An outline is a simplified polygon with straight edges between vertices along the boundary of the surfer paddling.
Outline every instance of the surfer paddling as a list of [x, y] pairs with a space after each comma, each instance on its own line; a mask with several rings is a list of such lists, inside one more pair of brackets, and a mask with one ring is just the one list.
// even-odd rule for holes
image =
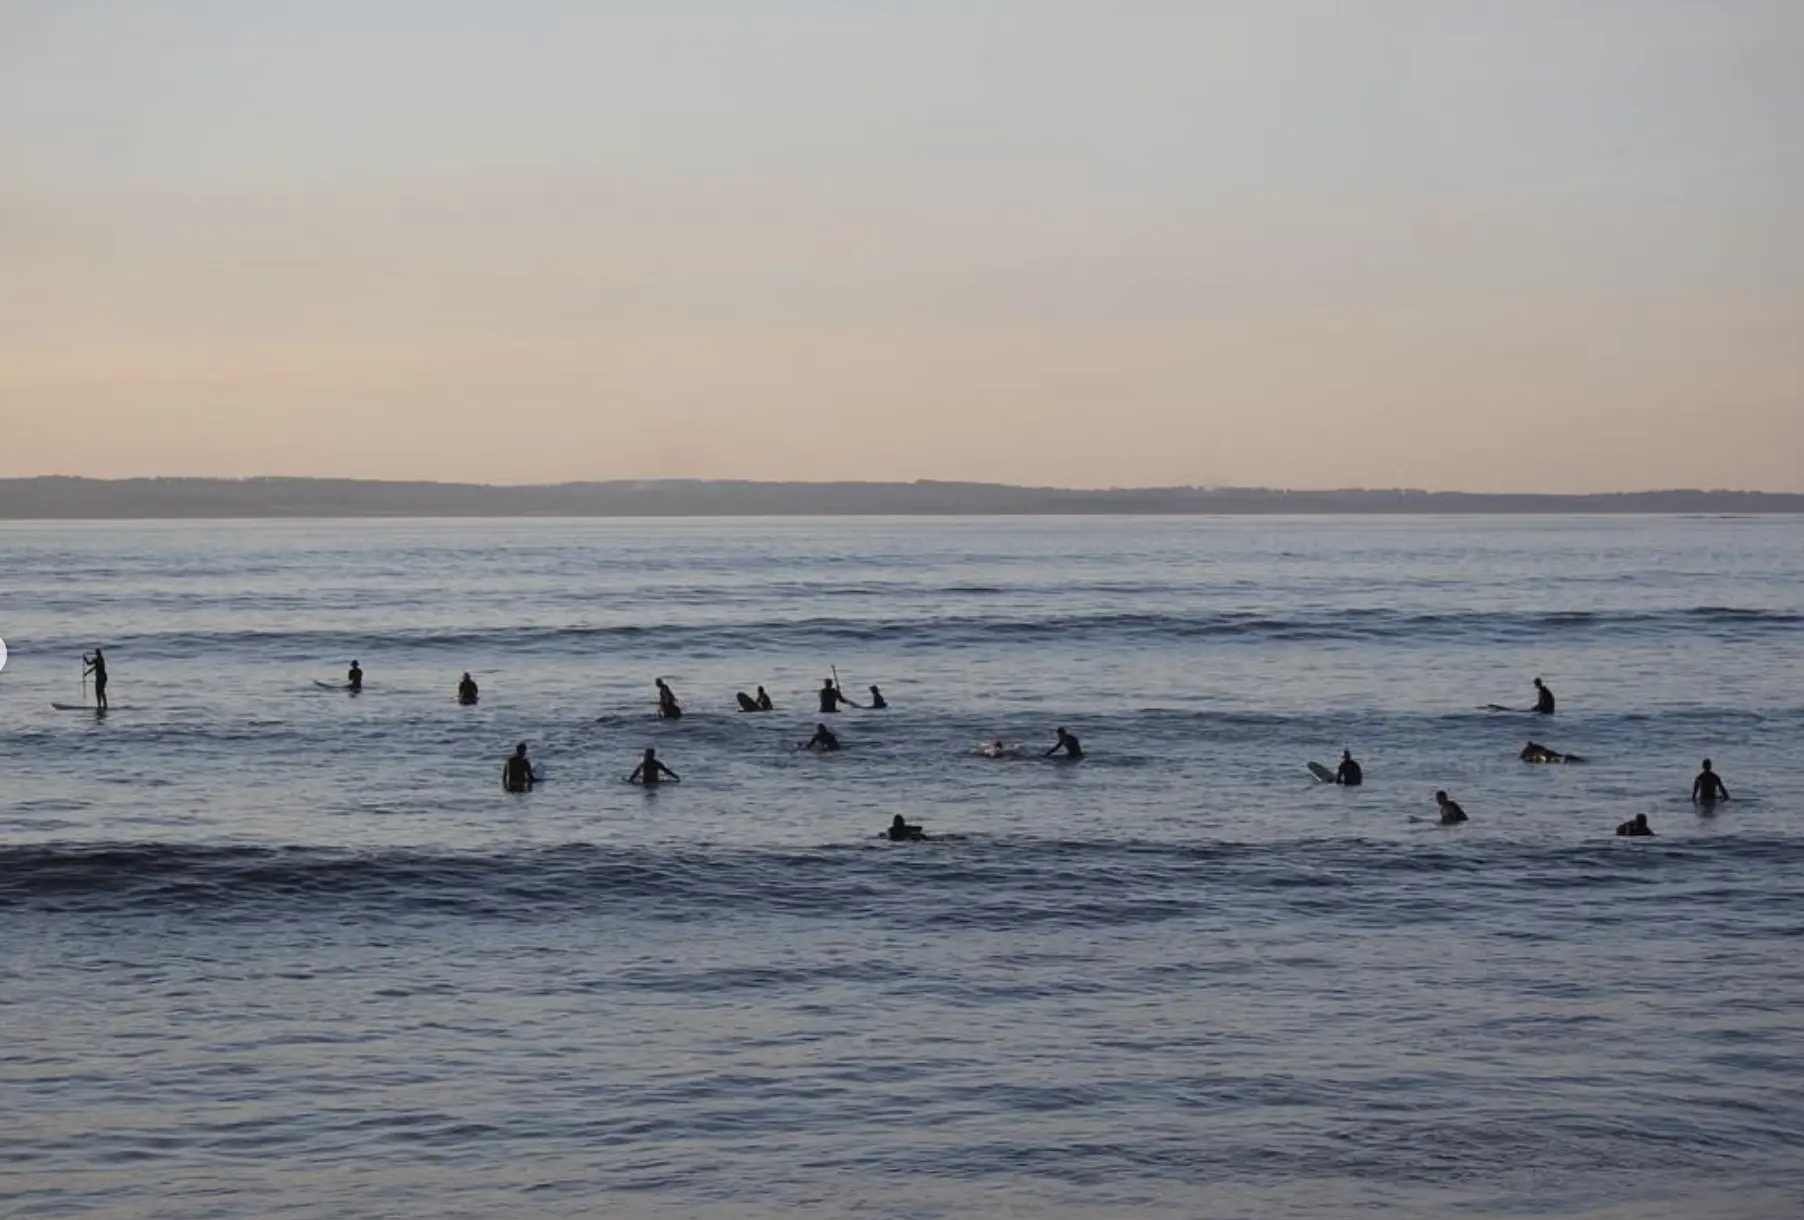
[[1083, 751], [1077, 737], [1062, 726], [1057, 729], [1057, 740], [1053, 746], [1045, 752], [1044, 757], [1051, 757], [1062, 752], [1065, 758], [1074, 760], [1083, 758]]

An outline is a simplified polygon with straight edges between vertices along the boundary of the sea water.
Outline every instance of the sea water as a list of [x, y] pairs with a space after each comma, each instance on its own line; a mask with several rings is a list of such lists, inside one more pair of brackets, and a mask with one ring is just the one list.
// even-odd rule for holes
[[[1789, 1216], [1804, 1205], [1804, 526], [1776, 517], [95, 523], [0, 525], [0, 1036], [0, 1215], [117, 1217], [574, 1216]], [[877, 682], [892, 706], [831, 717], [842, 753], [798, 753], [834, 668], [854, 699]], [[84, 700], [80, 656], [100, 644], [109, 658], [111, 715], [52, 709]], [[527, 796], [500, 791], [502, 758], [524, 740], [548, 781]], [[1736, 799], [1703, 816], [1687, 796], [1700, 758], [1712, 756]], [[1318, 785], [1304, 768], [1350, 747], [1365, 766], [1364, 788]], [[647, 745], [683, 777], [655, 792], [622, 782]], [[962, 841], [894, 845], [874, 837], [895, 813]], [[1448, 788], [1472, 816], [1460, 829], [1433, 826], [1435, 788]], [[1531, 767], [1516, 758], [1530, 737], [1589, 763]], [[1481, 709], [1530, 706], [1541, 675], [1561, 700], [1553, 719]], [[1041, 758], [1061, 724], [1084, 742], [1081, 763]], [[655, 677], [669, 680], [688, 715], [657, 721]], [[778, 710], [740, 715], [732, 695], [762, 683]], [[1616, 839], [1615, 824], [1645, 811], [1658, 838]], [[329, 689], [355, 658], [368, 676], [360, 696]], [[453, 699], [464, 670], [482, 686], [474, 709]]]

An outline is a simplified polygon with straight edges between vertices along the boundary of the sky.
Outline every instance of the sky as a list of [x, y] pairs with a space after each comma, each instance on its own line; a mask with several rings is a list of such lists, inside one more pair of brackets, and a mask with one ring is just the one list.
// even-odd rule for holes
[[1095, 0], [796, 0], [251, 2], [0, 0], [0, 476], [277, 474], [515, 482], [624, 478], [963, 479], [1085, 487], [1175, 484], [1571, 491], [1711, 486], [1804, 492], [1804, 4], [1797, 0]]

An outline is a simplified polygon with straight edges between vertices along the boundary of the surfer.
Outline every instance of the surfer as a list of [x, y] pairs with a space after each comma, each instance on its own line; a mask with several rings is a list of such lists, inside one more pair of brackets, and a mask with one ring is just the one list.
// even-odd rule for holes
[[658, 693], [658, 718], [673, 720], [681, 718], [683, 712], [672, 690], [662, 677], [655, 680]]
[[755, 700], [758, 711], [772, 711], [774, 706], [770, 697], [763, 686], [758, 685]]
[[536, 782], [536, 776], [527, 755], [528, 747], [526, 742], [517, 743], [514, 753], [505, 760], [502, 781], [504, 790], [511, 793], [522, 793], [530, 791]]
[[1008, 757], [1009, 753], [1008, 748], [1003, 741], [997, 740], [987, 745], [979, 748], [976, 753], [985, 758], [997, 759]]
[[902, 815], [896, 814], [886, 832], [879, 832], [892, 842], [915, 841], [924, 841], [930, 838], [921, 826], [908, 824]]
[[1444, 826], [1460, 824], [1469, 820], [1468, 816], [1460, 805], [1451, 799], [1446, 791], [1440, 790], [1435, 793], [1435, 799], [1440, 811], [1439, 824]]
[[1702, 770], [1694, 780], [1691, 797], [1695, 804], [1709, 805], [1730, 799], [1730, 795], [1718, 774], [1714, 772], [1711, 760], [1707, 758], [1702, 761]]
[[464, 672], [457, 688], [457, 698], [459, 703], [466, 706], [474, 705], [478, 702], [479, 696], [478, 686], [469, 672]]
[[661, 777], [666, 777], [675, 782], [680, 782], [680, 776], [656, 758], [655, 748], [647, 747], [641, 761], [627, 778], [627, 782], [640, 784], [647, 787], [657, 786], [661, 781]]
[[875, 683], [869, 686], [870, 701], [869, 707], [874, 710], [886, 709], [888, 706], [887, 702], [879, 688]]
[[1335, 776], [1335, 783], [1345, 786], [1361, 786], [1363, 782], [1363, 772], [1361, 766], [1352, 756], [1349, 749], [1344, 749]]
[[1555, 713], [1556, 701], [1553, 693], [1544, 683], [1539, 676], [1532, 680], [1537, 693], [1535, 712], [1542, 715], [1551, 715]]
[[1625, 837], [1652, 837], [1656, 834], [1650, 828], [1646, 813], [1639, 813], [1631, 820], [1618, 825], [1615, 835]]
[[105, 711], [108, 707], [108, 699], [106, 691], [108, 679], [106, 665], [102, 649], [98, 645], [92, 654], [83, 656], [84, 667], [83, 672], [84, 678], [91, 675], [94, 679], [95, 701], [96, 710]]
[[823, 680], [823, 685], [819, 693], [819, 711], [823, 714], [832, 714], [837, 712], [841, 703], [854, 707], [860, 706], [844, 695], [842, 690], [833, 678]]
[[353, 659], [347, 674], [347, 689], [352, 694], [360, 694], [363, 684], [363, 672], [357, 659]]
[[1583, 763], [1585, 759], [1575, 754], [1563, 753], [1551, 749], [1533, 741], [1529, 741], [1518, 755], [1523, 762], [1548, 764], [1571, 763]]
[[760, 710], [754, 698], [741, 690], [735, 696], [740, 712], [756, 712]]
[[817, 727], [813, 736], [798, 748], [806, 750], [818, 750], [822, 752], [833, 752], [841, 749], [841, 745], [835, 734], [823, 723], [817, 723]]
[[1044, 757], [1050, 757], [1063, 751], [1066, 758], [1075, 760], [1083, 757], [1083, 752], [1077, 737], [1069, 732], [1065, 727], [1058, 727], [1057, 732], [1057, 742], [1045, 753]]

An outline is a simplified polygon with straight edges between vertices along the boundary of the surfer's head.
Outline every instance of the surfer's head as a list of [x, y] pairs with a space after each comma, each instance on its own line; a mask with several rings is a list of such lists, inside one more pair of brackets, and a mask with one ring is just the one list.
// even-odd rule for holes
[[527, 753], [528, 747], [527, 742], [521, 742], [516, 745], [515, 752], [517, 756], [523, 756]]
[[1702, 769], [1707, 772], [1712, 770], [1713, 767], [1712, 760], [1707, 758], [1702, 761]]
[[655, 759], [655, 748], [649, 747], [645, 749], [643, 757], [648, 762]]
[[1448, 793], [1444, 790], [1437, 790], [1435, 793], [1435, 799], [1437, 803], [1444, 804], [1448, 801]]

